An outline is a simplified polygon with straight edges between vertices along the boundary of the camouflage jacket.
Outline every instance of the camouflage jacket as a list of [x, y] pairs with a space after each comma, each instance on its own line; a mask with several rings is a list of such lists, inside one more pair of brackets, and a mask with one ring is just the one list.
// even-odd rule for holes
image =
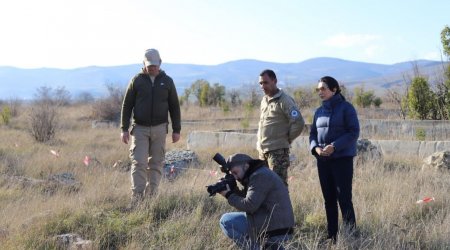
[[300, 135], [304, 127], [305, 122], [293, 98], [286, 94], [280, 89], [279, 92], [272, 97], [264, 96], [261, 102], [260, 111], [261, 112], [257, 137], [257, 148], [260, 153], [265, 153], [276, 149], [289, 148], [291, 142]]

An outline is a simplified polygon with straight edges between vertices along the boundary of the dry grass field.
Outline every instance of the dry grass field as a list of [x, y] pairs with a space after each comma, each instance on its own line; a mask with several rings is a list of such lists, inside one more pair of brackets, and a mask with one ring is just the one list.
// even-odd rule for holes
[[[227, 147], [210, 149], [196, 153], [200, 161], [174, 180], [163, 179], [159, 193], [135, 211], [127, 212], [124, 208], [129, 204], [130, 186], [130, 173], [112, 166], [118, 161], [128, 163], [128, 145], [121, 143], [119, 128], [92, 129], [88, 106], [73, 106], [60, 109], [60, 126], [55, 139], [46, 143], [38, 143], [29, 135], [27, 121], [27, 110], [23, 110], [9, 124], [1, 126], [0, 163], [0, 249], [57, 249], [55, 236], [67, 233], [77, 233], [84, 239], [93, 241], [93, 249], [235, 249], [231, 241], [222, 234], [218, 225], [218, 221], [222, 213], [233, 210], [220, 195], [209, 199], [205, 186], [216, 182], [218, 178], [210, 176], [209, 171], [218, 168], [211, 158], [217, 151], [225, 155], [237, 152], [243, 152], [256, 157], [254, 148]], [[314, 159], [306, 152], [292, 152], [298, 157], [290, 170], [291, 179], [289, 188], [296, 217], [296, 231], [294, 239], [288, 246], [293, 249], [450, 249], [450, 172], [421, 171], [422, 159], [400, 155], [387, 158], [382, 162], [367, 162], [355, 167], [354, 186], [354, 200], [359, 236], [341, 234], [335, 246], [325, 246], [318, 244], [326, 233], [325, 213]], [[183, 119], [190, 121], [183, 124], [181, 141], [177, 145], [167, 141], [167, 150], [185, 149], [188, 132], [195, 130], [215, 130], [255, 128], [258, 115], [257, 109], [248, 114], [249, 120], [228, 120], [224, 118], [243, 117], [246, 111], [238, 109], [224, 113], [221, 109], [210, 109], [191, 106], [182, 108]], [[43, 180], [60, 173], [72, 173], [79, 185], [75, 188], [60, 188], [49, 185], [31, 185], [23, 179]], [[435, 201], [419, 204], [415, 201], [428, 196], [435, 197]], [[86, 155], [92, 160], [87, 167], [83, 162]], [[311, 117], [311, 112], [305, 112], [304, 117]], [[58, 153], [59, 157], [52, 154], [51, 149]], [[204, 120], [200, 124], [194, 120]]]

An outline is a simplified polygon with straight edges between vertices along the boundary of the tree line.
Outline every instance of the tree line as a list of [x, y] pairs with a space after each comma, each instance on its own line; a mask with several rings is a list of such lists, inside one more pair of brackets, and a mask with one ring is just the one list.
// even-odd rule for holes
[[448, 63], [450, 60], [450, 30], [449, 26], [445, 26], [441, 33], [441, 41], [443, 48], [443, 53], [446, 58], [447, 63], [442, 63], [442, 76], [434, 84], [430, 84], [429, 80], [425, 76], [421, 75], [418, 67], [414, 66], [414, 77], [409, 82], [403, 91], [388, 90], [388, 95], [397, 105], [399, 111], [399, 115], [404, 119], [409, 118], [424, 120], [430, 119], [433, 120], [450, 120], [450, 63]]
[[[445, 26], [441, 33], [441, 40], [444, 55], [447, 63], [442, 63], [442, 76], [432, 85], [425, 76], [421, 75], [418, 66], [414, 65], [414, 78], [405, 81], [405, 87], [401, 90], [388, 89], [385, 98], [378, 97], [373, 90], [366, 90], [364, 86], [355, 87], [352, 92], [342, 85], [342, 94], [356, 106], [362, 108], [374, 107], [378, 108], [383, 104], [383, 100], [388, 100], [395, 105], [400, 117], [404, 119], [408, 118], [424, 120], [430, 119], [435, 120], [450, 120], [450, 62], [450, 26]], [[111, 84], [105, 84], [108, 94], [104, 97], [95, 100], [90, 93], [86, 92], [80, 94], [77, 100], [73, 102], [71, 95], [64, 87], [58, 87], [54, 89], [50, 87], [40, 87], [36, 91], [29, 116], [30, 127], [29, 131], [36, 141], [43, 142], [50, 140], [54, 137], [58, 126], [58, 111], [60, 107], [78, 103], [83, 104], [91, 104], [91, 117], [102, 120], [118, 121], [125, 89]], [[180, 105], [198, 105], [202, 107], [221, 107], [224, 112], [228, 112], [232, 107], [243, 106], [246, 113], [258, 106], [262, 96], [262, 92], [256, 82], [250, 86], [246, 86], [242, 89], [232, 89], [227, 91], [225, 86], [218, 83], [211, 84], [207, 80], [199, 79], [186, 88], [180, 97]], [[301, 108], [317, 107], [321, 102], [315, 91], [315, 86], [306, 86], [294, 88], [288, 86], [285, 91], [290, 93]], [[22, 103], [18, 98], [7, 101], [0, 100], [0, 124], [8, 125], [13, 117], [17, 116]]]

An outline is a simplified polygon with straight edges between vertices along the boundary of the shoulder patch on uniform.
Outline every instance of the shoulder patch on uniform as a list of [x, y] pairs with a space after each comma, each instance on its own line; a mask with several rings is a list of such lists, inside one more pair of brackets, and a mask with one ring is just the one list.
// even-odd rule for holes
[[290, 110], [290, 114], [291, 118], [295, 119], [299, 117], [300, 116], [300, 112], [295, 108], [293, 108]]

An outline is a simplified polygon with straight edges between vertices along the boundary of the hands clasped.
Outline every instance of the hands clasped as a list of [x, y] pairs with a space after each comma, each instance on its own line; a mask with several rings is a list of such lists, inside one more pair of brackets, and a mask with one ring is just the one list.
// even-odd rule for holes
[[316, 153], [320, 156], [330, 156], [333, 152], [334, 154], [335, 149], [333, 145], [330, 144], [330, 145], [325, 146], [324, 148], [318, 147], [315, 148]]

